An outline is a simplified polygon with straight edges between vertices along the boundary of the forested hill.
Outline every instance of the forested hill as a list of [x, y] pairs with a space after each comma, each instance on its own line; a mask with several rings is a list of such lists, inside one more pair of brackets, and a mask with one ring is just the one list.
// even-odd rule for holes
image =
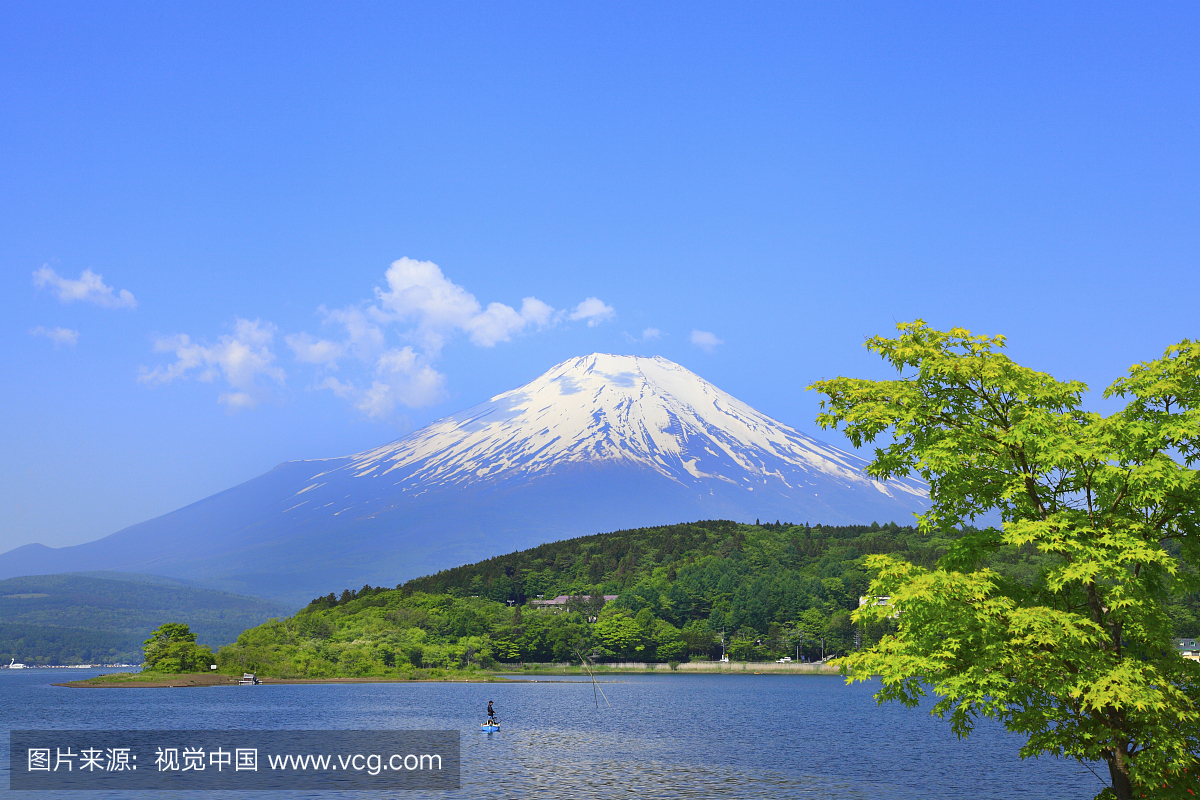
[[[870, 583], [859, 563], [861, 555], [893, 552], [915, 563], [931, 567], [944, 550], [948, 540], [922, 536], [914, 527], [886, 526], [814, 526], [783, 523], [747, 525], [726, 521], [705, 521], [659, 527], [619, 531], [559, 541], [415, 579], [402, 585], [404, 591], [476, 596], [522, 604], [538, 596], [635, 593], [660, 608], [653, 600], [656, 593], [670, 593], [677, 605], [685, 596], [689, 607], [708, 599], [731, 611], [746, 605], [753, 596], [763, 602], [777, 594], [771, 617], [782, 611], [785, 617], [810, 606], [853, 608]], [[675, 615], [681, 622], [693, 616], [681, 606]], [[716, 588], [727, 575], [730, 590]]]
[[[893, 525], [831, 527], [783, 524], [745, 525], [723, 520], [606, 533], [557, 542], [413, 580], [394, 589], [364, 587], [318, 598], [291, 619], [270, 622], [247, 631], [217, 655], [224, 670], [255, 669], [275, 676], [390, 675], [429, 669], [466, 669], [503, 663], [575, 660], [580, 651], [602, 660], [664, 661], [720, 657], [722, 634], [734, 660], [757, 660], [800, 655], [810, 659], [852, 648], [856, 636], [849, 615], [871, 580], [861, 564], [867, 553], [896, 553], [918, 564], [933, 565], [950, 541]], [[539, 597], [571, 596], [565, 607], [545, 608], [534, 602]], [[619, 596], [605, 605], [582, 597], [607, 594]]]

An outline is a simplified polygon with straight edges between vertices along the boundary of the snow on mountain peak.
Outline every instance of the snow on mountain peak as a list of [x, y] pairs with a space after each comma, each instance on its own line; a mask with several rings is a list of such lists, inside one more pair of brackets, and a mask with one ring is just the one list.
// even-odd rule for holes
[[460, 413], [445, 418], [385, 446], [355, 455], [341, 469], [363, 478], [374, 476], [410, 492], [487, 481], [536, 478], [561, 465], [583, 463], [631, 466], [646, 469], [690, 486], [717, 481], [751, 490], [766, 483], [783, 492], [832, 479], [840, 485], [872, 486], [884, 494], [925, 497], [925, 486], [913, 481], [876, 482], [863, 473], [864, 460], [822, 443], [759, 412], [681, 366], [663, 358], [593, 354], [560, 363], [530, 383]]

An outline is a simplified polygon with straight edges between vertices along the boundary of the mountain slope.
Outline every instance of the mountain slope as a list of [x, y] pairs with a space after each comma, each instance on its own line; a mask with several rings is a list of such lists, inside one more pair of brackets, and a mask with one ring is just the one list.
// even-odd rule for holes
[[832, 523], [908, 522], [928, 504], [924, 485], [913, 481], [875, 482], [862, 472], [863, 461], [767, 417], [680, 366], [664, 359], [596, 354], [563, 362], [528, 384], [374, 450], [332, 460], [289, 462], [258, 478], [187, 507], [88, 544], [57, 550], [31, 545], [0, 556], [0, 576], [85, 569], [117, 569], [183, 577], [242, 592], [301, 602], [332, 583], [392, 583], [443, 568], [569, 536], [691, 519], [778, 519]]
[[234, 640], [243, 629], [286, 614], [291, 608], [259, 599], [211, 591], [182, 582], [137, 575], [104, 572], [30, 576], [0, 581], [0, 658], [5, 664], [11, 659], [31, 664], [141, 662], [141, 645], [153, 629], [167, 621], [188, 623], [200, 642], [215, 647]]

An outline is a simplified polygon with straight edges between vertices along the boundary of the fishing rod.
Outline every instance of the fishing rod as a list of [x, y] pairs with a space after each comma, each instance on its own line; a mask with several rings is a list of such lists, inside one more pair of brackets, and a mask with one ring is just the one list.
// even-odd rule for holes
[[604, 695], [603, 690], [598, 687], [593, 674], [588, 665], [588, 661], [576, 648], [575, 652], [581, 661], [581, 665], [588, 671], [594, 690], [594, 700], [598, 709], [598, 698], [596, 695], [597, 689], [599, 689], [599, 695], [604, 697], [609, 708], [611, 704], [607, 699], [606, 695]]

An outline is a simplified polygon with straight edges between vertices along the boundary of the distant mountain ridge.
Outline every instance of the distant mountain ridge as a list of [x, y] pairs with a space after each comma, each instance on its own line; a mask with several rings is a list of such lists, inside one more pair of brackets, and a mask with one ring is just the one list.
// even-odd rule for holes
[[11, 659], [30, 664], [141, 663], [141, 644], [155, 627], [167, 622], [188, 623], [200, 642], [215, 648], [234, 640], [243, 629], [289, 613], [292, 608], [261, 599], [213, 591], [165, 578], [107, 572], [94, 572], [19, 577], [0, 581], [0, 658], [5, 664]]
[[148, 572], [191, 579], [235, 591], [302, 602], [335, 586], [364, 582], [387, 585], [452, 566], [570, 536], [692, 519], [779, 519], [833, 524], [908, 521], [928, 505], [925, 485], [913, 480], [877, 482], [861, 471], [866, 462], [774, 420], [667, 359], [595, 354], [565, 361], [528, 384], [378, 448], [342, 458], [285, 463], [262, 476], [184, 508], [88, 544], [54, 550], [35, 544], [0, 555], [0, 576], [88, 568]]

